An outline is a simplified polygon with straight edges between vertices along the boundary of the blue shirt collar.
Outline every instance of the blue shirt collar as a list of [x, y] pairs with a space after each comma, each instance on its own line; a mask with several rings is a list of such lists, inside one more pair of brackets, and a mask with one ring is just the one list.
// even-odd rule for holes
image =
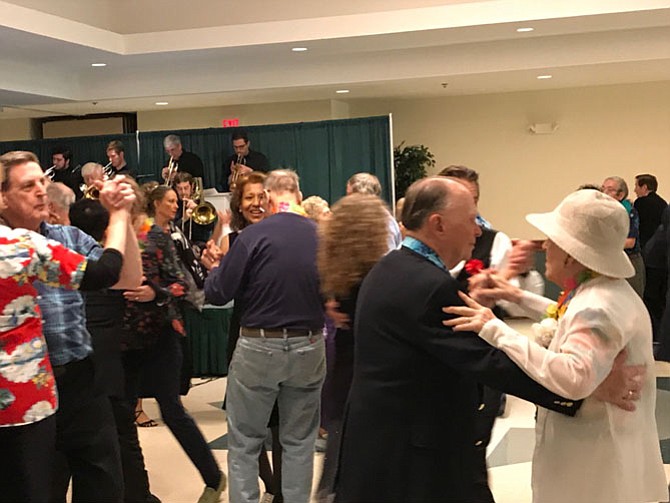
[[440, 268], [448, 272], [448, 270], [444, 263], [434, 250], [424, 243], [410, 236], [406, 236], [402, 243], [403, 246], [413, 251], [422, 256]]

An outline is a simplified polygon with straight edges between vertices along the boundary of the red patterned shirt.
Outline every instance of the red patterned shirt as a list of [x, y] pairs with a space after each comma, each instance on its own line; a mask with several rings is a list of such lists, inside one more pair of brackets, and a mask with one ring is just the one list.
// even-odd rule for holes
[[84, 257], [71, 251], [58, 242], [48, 240], [39, 234], [22, 229], [13, 229], [0, 224], [0, 427], [29, 424], [43, 419], [55, 413], [57, 406], [57, 395], [54, 377], [48, 355], [46, 342], [42, 334], [40, 309], [36, 302], [37, 292], [31, 282], [38, 280], [47, 285], [74, 289], [78, 288], [83, 278], [87, 261]]

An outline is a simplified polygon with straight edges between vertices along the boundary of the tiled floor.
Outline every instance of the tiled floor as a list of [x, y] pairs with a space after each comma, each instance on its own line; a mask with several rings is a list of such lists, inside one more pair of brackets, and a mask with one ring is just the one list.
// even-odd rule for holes
[[[531, 457], [533, 448], [534, 405], [514, 397], [508, 397], [507, 415], [497, 421], [489, 450], [490, 481], [497, 503], [522, 503], [531, 502], [530, 480]], [[140, 429], [140, 437], [150, 475], [152, 491], [166, 503], [191, 503], [196, 501], [204, 486], [198, 474], [165, 426], [161, 425], [154, 428]], [[223, 469], [227, 469], [225, 443], [222, 437], [226, 434], [225, 412], [219, 408], [225, 389], [225, 378], [212, 381], [194, 380], [195, 386], [184, 400], [184, 404], [197, 421], [205, 436], [212, 444], [214, 454]], [[665, 462], [670, 463], [670, 364], [657, 363], [656, 372], [660, 379], [657, 403], [657, 419]], [[145, 400], [145, 409], [152, 418], [159, 418], [154, 400]], [[315, 483], [321, 468], [322, 455], [315, 454]], [[522, 321], [518, 327], [524, 331], [528, 325]], [[670, 479], [670, 464], [665, 464], [667, 474]], [[225, 493], [222, 501], [228, 501]]]

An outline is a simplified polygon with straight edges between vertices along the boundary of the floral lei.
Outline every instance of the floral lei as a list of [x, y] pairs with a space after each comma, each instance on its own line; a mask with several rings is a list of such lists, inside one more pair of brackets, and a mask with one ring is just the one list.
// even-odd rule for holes
[[555, 334], [558, 327], [558, 323], [567, 310], [569, 304], [575, 294], [578, 287], [586, 282], [599, 276], [599, 274], [590, 270], [585, 270], [580, 273], [576, 279], [571, 279], [566, 286], [566, 290], [562, 291], [557, 302], [549, 305], [546, 310], [543, 320], [539, 323], [534, 323], [531, 328], [536, 342], [546, 348], [548, 347]]
[[285, 213], [283, 212], [294, 213], [306, 217], [307, 215], [306, 211], [300, 205], [293, 202], [280, 202], [277, 209], [276, 213]]

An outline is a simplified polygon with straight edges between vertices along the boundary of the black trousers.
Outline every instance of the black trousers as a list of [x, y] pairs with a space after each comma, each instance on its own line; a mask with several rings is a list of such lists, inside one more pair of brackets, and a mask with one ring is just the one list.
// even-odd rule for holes
[[667, 270], [662, 268], [646, 267], [646, 281], [643, 300], [649, 312], [652, 322], [654, 341], [660, 341], [660, 328], [661, 322], [665, 308], [668, 285], [667, 278]]
[[51, 473], [55, 452], [56, 424], [55, 416], [53, 415], [38, 422], [23, 426], [4, 427], [0, 429], [0, 503], [43, 503], [49, 500], [49, 495], [51, 483]]
[[54, 368], [59, 396], [59, 409], [56, 415], [56, 457], [53, 474], [51, 497], [53, 503], [64, 503], [71, 474], [73, 487], [72, 496], [72, 503], [104, 502], [115, 503], [123, 501], [123, 479], [120, 455], [115, 422], [108, 397], [95, 386], [95, 375], [93, 363], [90, 358]]
[[133, 407], [142, 389], [142, 396], [150, 396], [155, 398], [159, 406], [162, 419], [197, 469], [206, 485], [215, 489], [219, 485], [221, 472], [204, 437], [193, 419], [184, 408], [180, 399], [180, 374], [182, 363], [182, 349], [179, 335], [170, 330], [161, 336], [154, 346], [144, 350], [126, 351], [123, 356], [126, 385], [126, 398]]
[[148, 474], [146, 470], [142, 451], [135, 422], [135, 406], [124, 397], [110, 397], [111, 404], [115, 420], [122, 466], [124, 487], [124, 503], [143, 503], [152, 500], [149, 484]]

